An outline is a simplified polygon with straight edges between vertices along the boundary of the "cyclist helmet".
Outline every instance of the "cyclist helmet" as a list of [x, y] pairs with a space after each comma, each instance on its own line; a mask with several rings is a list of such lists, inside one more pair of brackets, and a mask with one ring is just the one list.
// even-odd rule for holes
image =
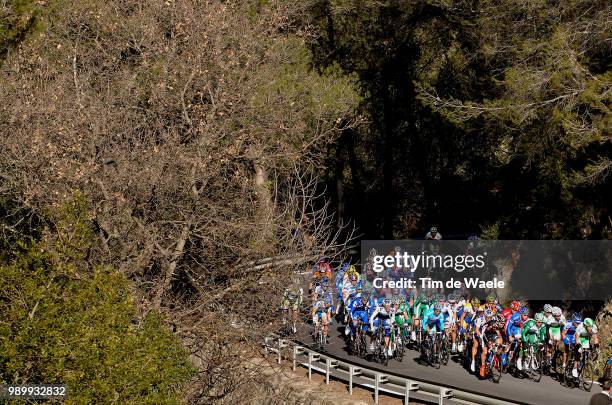
[[555, 306], [555, 307], [552, 308], [552, 312], [553, 316], [558, 317], [560, 317], [562, 315], [562, 311], [561, 308]]
[[502, 325], [505, 324], [506, 320], [506, 319], [502, 314], [498, 313], [496, 316], [496, 321], [497, 319], [498, 324]]
[[529, 309], [526, 307], [522, 307], [520, 310], [520, 314], [523, 315], [527, 315], [528, 317], [529, 313]]
[[514, 302], [513, 300], [510, 306], [513, 312], [517, 312], [520, 311], [521, 307], [519, 302], [515, 300]]
[[480, 300], [478, 298], [474, 297], [471, 300], [471, 304], [474, 308], [475, 310], [480, 304]]
[[508, 308], [501, 310], [501, 314], [506, 320], [509, 319], [512, 315], [512, 310]]
[[581, 314], [576, 312], [572, 316], [572, 322], [577, 323], [581, 323], [583, 321], [582, 316]]
[[552, 311], [552, 306], [549, 304], [545, 304], [543, 309], [545, 313], [551, 313]]
[[479, 307], [478, 305], [477, 312], [484, 312], [485, 310], [485, 309], [484, 305], [480, 305]]
[[495, 302], [495, 299], [493, 295], [488, 295], [486, 299], [486, 302], [489, 304], [491, 304]]
[[516, 313], [513, 313], [510, 319], [510, 322], [515, 326], [520, 326], [521, 322], [521, 317], [519, 313], [515, 312]]
[[594, 321], [590, 318], [585, 318], [583, 322], [585, 327], [593, 327], [594, 325]]
[[434, 311], [441, 311], [442, 307], [439, 303], [436, 303], [434, 306]]
[[445, 302], [446, 300], [446, 296], [443, 294], [438, 294], [437, 299], [440, 302]]
[[400, 304], [404, 304], [406, 300], [406, 299], [403, 295], [399, 295], [401, 296], [398, 296], [398, 303]]
[[391, 303], [391, 302], [388, 298], [384, 298], [382, 302], [383, 305], [386, 306], [390, 305]]
[[448, 297], [448, 301], [451, 303], [455, 303], [457, 300], [456, 296], [454, 294], [450, 294]]
[[541, 323], [545, 321], [545, 316], [543, 312], [539, 312], [535, 314], [535, 319], [536, 321]]
[[490, 308], [486, 308], [484, 312], [484, 314], [486, 318], [490, 318], [494, 315], [492, 310]]
[[433, 226], [430, 228], [430, 232], [433, 233], [437, 233], [437, 227]]

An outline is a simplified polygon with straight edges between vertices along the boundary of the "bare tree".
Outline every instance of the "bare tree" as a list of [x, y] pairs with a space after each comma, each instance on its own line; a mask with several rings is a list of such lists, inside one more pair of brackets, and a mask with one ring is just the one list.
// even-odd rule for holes
[[[319, 254], [341, 251], [347, 236], [334, 230], [331, 212], [316, 187], [317, 168], [324, 164], [323, 151], [345, 128], [360, 123], [354, 112], [358, 99], [354, 80], [334, 71], [323, 75], [311, 70], [304, 38], [310, 28], [296, 23], [305, 6], [301, 1], [277, 0], [259, 9], [237, 2], [178, 0], [150, 4], [128, 0], [109, 2], [90, 0], [49, 11], [50, 28], [9, 54], [1, 69], [0, 98], [13, 101], [0, 105], [0, 194], [15, 200], [20, 208], [40, 213], [70, 197], [77, 189], [90, 201], [90, 217], [99, 239], [91, 260], [111, 265], [131, 277], [143, 312], [156, 308], [166, 312], [197, 358], [202, 371], [190, 394], [192, 402], [221, 399], [255, 377], [237, 354], [255, 350], [259, 338], [273, 327], [279, 295], [291, 276]], [[261, 267], [261, 259], [275, 258]]]

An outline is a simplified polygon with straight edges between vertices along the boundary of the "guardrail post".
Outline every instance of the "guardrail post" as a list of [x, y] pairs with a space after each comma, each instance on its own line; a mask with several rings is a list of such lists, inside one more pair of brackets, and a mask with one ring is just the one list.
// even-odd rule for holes
[[328, 386], [329, 382], [330, 370], [331, 363], [331, 360], [332, 359], [328, 358], [326, 360], [326, 383]]
[[353, 389], [353, 377], [361, 374], [361, 369], [362, 368], [351, 365], [349, 365], [349, 394], [352, 395]]
[[312, 370], [312, 366], [313, 356], [314, 356], [313, 352], [309, 351], [308, 356], [308, 377], [309, 381], [311, 380]]
[[404, 405], [408, 405], [409, 403], [410, 395], [410, 391], [415, 391], [419, 389], [419, 384], [413, 382], [413, 381], [406, 379], [405, 382], [405, 394]]
[[293, 365], [292, 370], [295, 371], [296, 371], [297, 365], [297, 356], [299, 355], [302, 348], [303, 347], [295, 345], [293, 349]]
[[375, 377], [375, 403], [378, 404], [379, 398], [379, 389], [380, 383], [385, 382], [386, 380], [386, 375], [382, 374], [383, 373], [376, 372]]
[[443, 405], [443, 403], [444, 399], [448, 399], [453, 397], [454, 396], [453, 391], [443, 387], [440, 388], [439, 397], [439, 405]]
[[379, 400], [379, 381], [380, 373], [377, 372], [375, 375], [375, 403], [378, 404]]

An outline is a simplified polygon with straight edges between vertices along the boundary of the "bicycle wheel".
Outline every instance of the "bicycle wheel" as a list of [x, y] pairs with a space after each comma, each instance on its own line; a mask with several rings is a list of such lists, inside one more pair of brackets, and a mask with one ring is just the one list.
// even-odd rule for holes
[[562, 384], [564, 384], [564, 373], [565, 371], [563, 367], [563, 356], [561, 352], [557, 350], [556, 350], [554, 354], [553, 353], [554, 363], [554, 369], [555, 379], [561, 383]]
[[396, 360], [400, 362], [403, 360], [404, 352], [404, 341], [402, 337], [398, 337], [397, 339], [395, 356]]
[[501, 355], [497, 354], [494, 354], [491, 360], [490, 369], [490, 377], [491, 381], [498, 384], [502, 376], [502, 366]]
[[432, 360], [433, 366], [437, 369], [439, 369], [441, 365], [441, 356], [440, 351], [441, 341], [437, 341], [436, 343], [435, 339], [433, 343], [432, 341]]
[[361, 349], [360, 344], [361, 343], [359, 338], [360, 334], [358, 331], [354, 336], [349, 336], [350, 344], [350, 351], [351, 355], [357, 355], [359, 354]]
[[583, 389], [588, 392], [590, 391], [593, 385], [593, 381], [595, 378], [594, 370], [591, 362], [587, 361], [581, 371], [579, 376], [580, 378], [580, 384]]
[[443, 339], [441, 345], [441, 361], [444, 366], [448, 365], [449, 357], [450, 359], [450, 354], [448, 346], [448, 343], [446, 339]]
[[530, 375], [531, 379], [535, 382], [540, 382], [542, 376], [543, 366], [542, 352], [538, 350], [532, 354], [531, 362], [530, 367]]

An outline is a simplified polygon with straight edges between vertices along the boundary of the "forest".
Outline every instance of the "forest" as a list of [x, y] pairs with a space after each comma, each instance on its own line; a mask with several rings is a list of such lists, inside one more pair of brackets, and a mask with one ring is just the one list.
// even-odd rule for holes
[[[484, 239], [612, 239], [612, 53], [611, 34], [612, 8], [603, 0], [151, 0], [4, 0], [0, 10], [0, 382], [27, 383], [63, 381], [73, 385], [72, 402], [194, 403], [264, 401], [272, 396], [270, 385], [255, 362], [262, 337], [278, 327], [278, 300], [297, 270], [308, 269], [320, 255], [338, 256], [361, 239], [421, 239], [433, 225], [448, 239], [477, 235]], [[602, 333], [612, 342], [612, 306], [601, 312]]]

